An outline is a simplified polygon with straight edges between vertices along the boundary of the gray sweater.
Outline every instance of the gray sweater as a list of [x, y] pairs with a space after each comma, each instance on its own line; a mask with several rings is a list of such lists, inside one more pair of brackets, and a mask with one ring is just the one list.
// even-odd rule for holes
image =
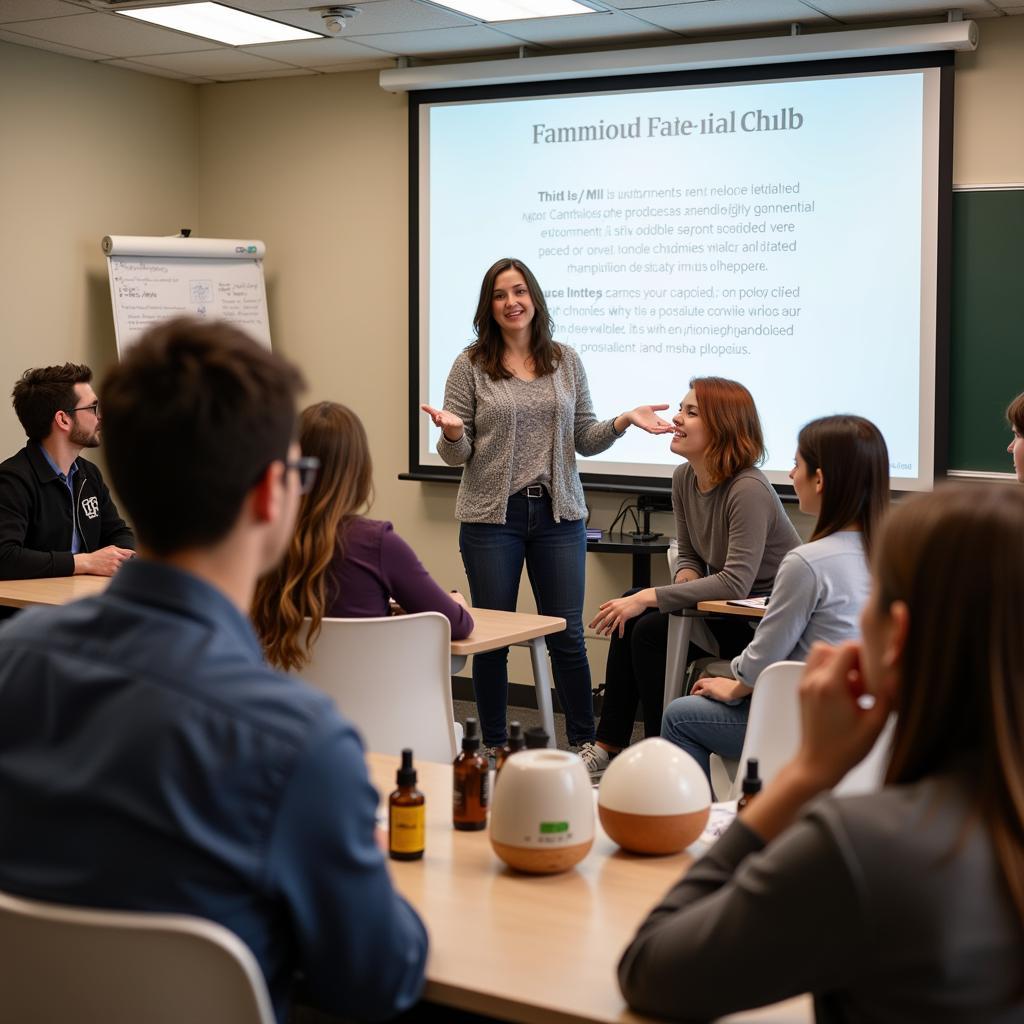
[[[508, 379], [492, 380], [479, 365], [472, 364], [465, 349], [455, 360], [445, 385], [444, 408], [462, 418], [466, 430], [458, 442], [449, 442], [442, 433], [436, 448], [445, 464], [464, 466], [454, 514], [459, 521], [503, 524], [510, 492], [516, 436], [516, 409], [512, 384]], [[550, 488], [554, 520], [579, 520], [586, 517], [586, 504], [573, 453], [593, 455], [605, 450], [617, 439], [612, 420], [598, 421], [593, 410], [585, 373], [576, 351], [558, 343], [559, 362], [552, 376], [556, 405]]]
[[619, 983], [630, 1006], [639, 1012], [680, 1020], [704, 1020], [808, 992], [814, 993], [817, 1024], [909, 1024], [1008, 1024], [1024, 1020], [1024, 990], [1021, 986], [1024, 937], [987, 832], [977, 823], [970, 771], [851, 797], [826, 797], [767, 847], [738, 820], [647, 917], [619, 965]]
[[801, 541], [785, 512], [777, 494], [763, 474], [757, 468], [744, 470], [705, 493], [700, 492], [693, 468], [687, 463], [676, 469], [673, 475], [672, 502], [675, 515], [678, 553], [674, 574], [686, 567], [700, 574], [701, 579], [656, 588], [657, 606], [663, 612], [695, 607], [699, 601], [743, 598], [770, 592], [783, 556]]
[[859, 616], [870, 590], [870, 576], [861, 533], [856, 531], [841, 531], [793, 549], [784, 557], [777, 573], [766, 614], [758, 625], [753, 639], [744, 652], [731, 662], [732, 677], [751, 687], [765, 667], [779, 660], [805, 661], [811, 646], [818, 640], [834, 645], [859, 636]]

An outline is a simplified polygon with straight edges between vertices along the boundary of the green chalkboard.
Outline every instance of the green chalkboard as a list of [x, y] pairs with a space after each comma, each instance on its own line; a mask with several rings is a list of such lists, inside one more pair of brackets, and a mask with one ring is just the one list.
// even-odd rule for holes
[[1011, 436], [1003, 413], [1012, 397], [1024, 390], [1024, 188], [955, 191], [953, 198], [949, 432], [949, 470], [1012, 472], [1012, 462], [1005, 450]]

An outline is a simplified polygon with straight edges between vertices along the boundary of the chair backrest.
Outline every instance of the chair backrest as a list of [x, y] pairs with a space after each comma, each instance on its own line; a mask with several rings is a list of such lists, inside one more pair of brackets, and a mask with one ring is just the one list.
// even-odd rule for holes
[[[731, 797], [739, 797], [747, 758], [758, 757], [760, 778], [765, 785], [798, 752], [801, 736], [801, 723], [798, 691], [800, 679], [805, 666], [802, 662], [785, 661], [772, 664], [759, 675], [752, 698], [743, 748], [733, 784]], [[895, 717], [892, 715], [868, 755], [843, 778], [833, 791], [839, 794], [853, 794], [873, 791], [881, 787], [888, 762]]]
[[759, 774], [763, 783], [767, 783], [796, 752], [800, 742], [801, 728], [798, 695], [799, 681], [805, 666], [802, 662], [784, 661], [767, 666], [758, 676], [751, 701], [743, 747], [733, 787], [733, 796], [739, 796], [742, 778], [749, 758], [757, 758], [759, 762]]
[[238, 937], [218, 924], [198, 918], [177, 915], [83, 909], [35, 901], [0, 893], [0, 1019], [28, 1024], [72, 1024], [77, 1021], [122, 1024], [276, 1024], [261, 970], [249, 949]]
[[332, 697], [339, 709], [361, 732], [368, 749], [378, 753], [399, 754], [403, 747], [412, 747], [418, 759], [451, 762], [457, 754], [451, 684], [450, 624], [447, 618], [436, 611], [372, 618], [324, 618], [321, 632], [315, 643], [310, 664], [296, 674]]

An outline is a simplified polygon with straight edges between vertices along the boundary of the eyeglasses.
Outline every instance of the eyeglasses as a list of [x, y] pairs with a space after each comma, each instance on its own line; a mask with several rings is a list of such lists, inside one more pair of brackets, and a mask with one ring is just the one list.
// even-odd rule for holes
[[94, 416], [99, 416], [99, 401], [94, 401], [94, 402], [85, 406], [63, 410], [70, 415], [80, 411], [91, 411]]
[[296, 470], [298, 474], [300, 494], [307, 494], [312, 488], [316, 480], [321, 464], [319, 458], [311, 456], [303, 456], [298, 458], [285, 460], [284, 464], [287, 470]]

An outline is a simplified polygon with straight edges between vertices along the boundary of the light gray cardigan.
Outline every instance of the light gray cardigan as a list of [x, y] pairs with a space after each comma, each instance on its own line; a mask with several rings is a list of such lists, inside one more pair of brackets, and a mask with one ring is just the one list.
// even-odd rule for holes
[[[511, 385], [507, 379], [492, 380], [480, 366], [471, 363], [466, 349], [455, 360], [445, 385], [444, 408], [462, 418], [466, 430], [458, 442], [449, 442], [442, 433], [436, 450], [447, 465], [464, 465], [455, 511], [457, 521], [504, 524], [511, 480], [515, 443], [515, 406]], [[576, 351], [557, 342], [558, 362], [553, 375], [557, 431], [552, 441], [551, 496], [554, 521], [584, 519], [587, 506], [573, 453], [591, 456], [607, 449], [618, 438], [613, 426], [614, 419], [599, 422], [594, 414], [585, 372]]]

